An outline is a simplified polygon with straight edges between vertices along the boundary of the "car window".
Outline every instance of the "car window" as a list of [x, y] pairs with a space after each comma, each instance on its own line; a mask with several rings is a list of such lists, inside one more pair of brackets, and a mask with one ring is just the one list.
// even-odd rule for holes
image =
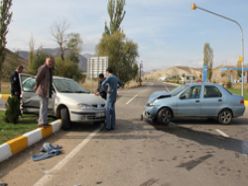
[[76, 82], [74, 80], [66, 79], [54, 79], [54, 81], [53, 81], [56, 88], [58, 92], [69, 93], [87, 93], [87, 91], [83, 88]]
[[24, 93], [25, 92], [34, 92], [34, 89], [36, 82], [34, 78], [29, 78], [31, 77], [27, 78], [23, 81], [22, 85]]
[[220, 91], [216, 86], [206, 85], [204, 89], [204, 98], [211, 98], [222, 97], [222, 93]]
[[192, 86], [188, 88], [184, 91], [180, 97], [182, 99], [196, 99], [200, 98], [201, 89], [201, 85], [195, 85], [197, 86]]

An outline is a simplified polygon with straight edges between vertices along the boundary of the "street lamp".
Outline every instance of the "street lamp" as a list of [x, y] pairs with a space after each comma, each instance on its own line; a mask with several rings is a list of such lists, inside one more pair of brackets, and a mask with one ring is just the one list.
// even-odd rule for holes
[[214, 15], [220, 17], [224, 19], [232, 22], [236, 24], [239, 28], [241, 32], [241, 36], [242, 50], [242, 71], [241, 80], [242, 78], [241, 87], [241, 94], [243, 97], [244, 85], [244, 79], [243, 74], [244, 76], [244, 39], [243, 30], [240, 24], [240, 23], [235, 20], [225, 16], [216, 13], [200, 7], [198, 6], [194, 3], [192, 5], [192, 10], [194, 10], [198, 9]]

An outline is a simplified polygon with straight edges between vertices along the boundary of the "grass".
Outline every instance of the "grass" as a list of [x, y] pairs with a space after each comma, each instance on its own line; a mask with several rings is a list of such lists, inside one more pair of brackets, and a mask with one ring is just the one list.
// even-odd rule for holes
[[[240, 89], [230, 88], [228, 90], [233, 93], [239, 95], [241, 95], [241, 90]], [[247, 100], [248, 100], [248, 91], [244, 89], [244, 99]]]
[[37, 128], [36, 116], [34, 115], [25, 115], [21, 118], [19, 120], [18, 124], [14, 124], [5, 122], [4, 119], [5, 112], [4, 111], [0, 111], [0, 145], [5, 142], [16, 137], [21, 135], [36, 128]]

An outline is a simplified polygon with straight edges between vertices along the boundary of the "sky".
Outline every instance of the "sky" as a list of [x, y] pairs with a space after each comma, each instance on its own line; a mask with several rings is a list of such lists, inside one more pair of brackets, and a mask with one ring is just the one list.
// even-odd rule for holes
[[[198, 6], [234, 19], [240, 23], [244, 31], [245, 61], [246, 65], [248, 61], [248, 1], [244, 0], [171, 0], [126, 0], [125, 10], [126, 14], [121, 27], [128, 38], [138, 44], [139, 57], [136, 62], [142, 63], [145, 71], [170, 67], [177, 65], [196, 67], [201, 67], [203, 62], [203, 48], [205, 43], [209, 43], [214, 53], [214, 66], [222, 65], [236, 65], [238, 57], [242, 55], [242, 51], [241, 32], [238, 26], [231, 22], [200, 10], [199, 9], [192, 11], [191, 6], [194, 1]], [[107, 10], [107, 0], [12, 0], [12, 9], [13, 14], [12, 21], [9, 26], [9, 32], [7, 36], [7, 47], [13, 51], [29, 49], [29, 43], [32, 37], [35, 42], [35, 47], [53, 48], [57, 47], [56, 43], [51, 36], [51, 29], [54, 24], [65, 21], [69, 24], [68, 33], [75, 32], [80, 34], [83, 41], [83, 47], [82, 54], [88, 53], [95, 54], [95, 48], [101, 37], [104, 30], [104, 23], [109, 21]]]

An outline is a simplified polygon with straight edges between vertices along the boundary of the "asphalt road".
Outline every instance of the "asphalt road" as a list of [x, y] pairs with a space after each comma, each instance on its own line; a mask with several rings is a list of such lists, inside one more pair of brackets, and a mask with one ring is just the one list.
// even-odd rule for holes
[[100, 130], [101, 126], [97, 125], [75, 125], [72, 131], [66, 132], [62, 131], [47, 139], [46, 142], [62, 145], [64, 153], [62, 155], [38, 162], [33, 162], [31, 158], [32, 154], [37, 154], [44, 141], [30, 148], [0, 165], [0, 180], [10, 185], [27, 186], [35, 185], [56, 186], [92, 186], [96, 185], [105, 186], [197, 186], [237, 186], [247, 186], [248, 180], [248, 112], [243, 118], [234, 119], [232, 124], [227, 126], [221, 125], [216, 122], [203, 119], [184, 119], [173, 121], [169, 127], [152, 124], [140, 120], [140, 116], [142, 112], [145, 103], [149, 94], [156, 90], [167, 89], [172, 89], [170, 85], [155, 83], [147, 83], [144, 87], [128, 90], [121, 90], [116, 106], [117, 116], [117, 126], [115, 131], [105, 132]]

